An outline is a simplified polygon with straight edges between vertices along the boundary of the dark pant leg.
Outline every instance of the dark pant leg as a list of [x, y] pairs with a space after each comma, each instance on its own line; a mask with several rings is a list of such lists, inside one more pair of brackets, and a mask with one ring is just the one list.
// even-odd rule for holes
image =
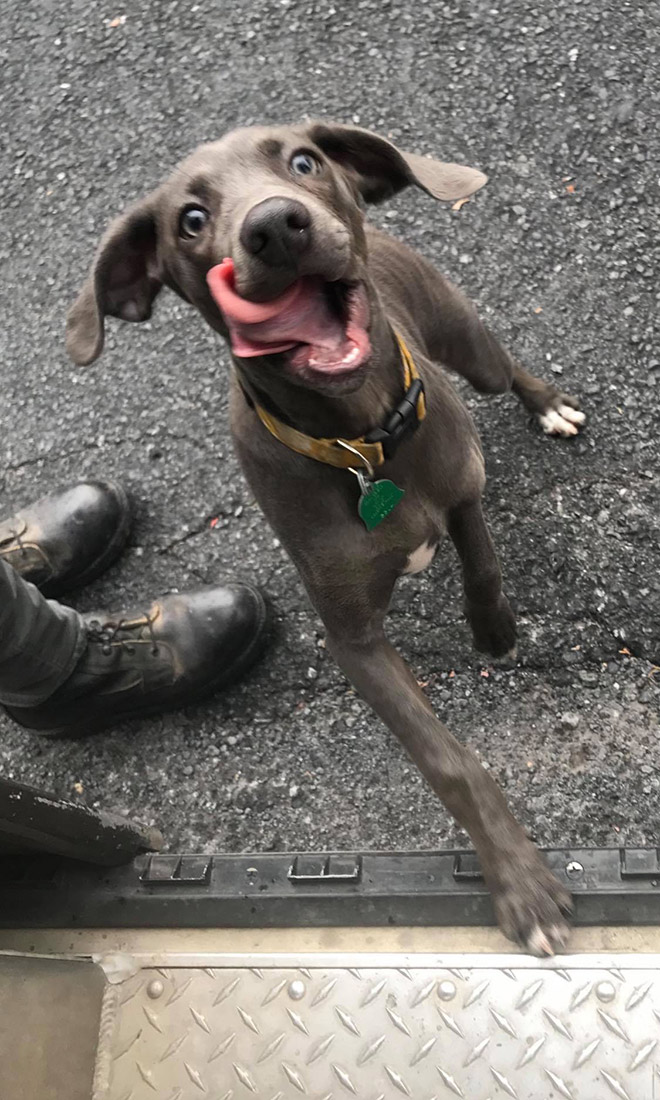
[[86, 640], [80, 616], [73, 610], [44, 597], [35, 586], [26, 581], [4, 561], [0, 560], [0, 703], [16, 707], [36, 706], [45, 701], [71, 674], [86, 645]]

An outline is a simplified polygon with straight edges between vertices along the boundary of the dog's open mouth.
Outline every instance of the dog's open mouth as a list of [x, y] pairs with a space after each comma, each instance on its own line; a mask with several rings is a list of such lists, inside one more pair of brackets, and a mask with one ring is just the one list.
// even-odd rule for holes
[[340, 281], [328, 282], [317, 276], [302, 276], [278, 298], [264, 302], [254, 302], [240, 296], [235, 290], [233, 260], [226, 259], [207, 273], [209, 289], [228, 326], [233, 353], [238, 357], [247, 358], [286, 352], [293, 368], [340, 374], [352, 371], [367, 360], [371, 352], [368, 330], [370, 309], [363, 284]]

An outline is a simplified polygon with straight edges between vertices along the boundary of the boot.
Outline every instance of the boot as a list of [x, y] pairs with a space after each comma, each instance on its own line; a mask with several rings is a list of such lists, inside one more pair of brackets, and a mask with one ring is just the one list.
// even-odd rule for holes
[[45, 702], [31, 708], [6, 707], [7, 712], [19, 725], [45, 735], [80, 736], [132, 718], [143, 717], [199, 702], [237, 680], [257, 658], [265, 640], [267, 613], [264, 598], [257, 589], [245, 583], [232, 583], [222, 587], [207, 588], [187, 594], [172, 594], [155, 601], [148, 611], [133, 608], [110, 615], [98, 612], [82, 616], [87, 645], [72, 674]]
[[0, 523], [0, 556], [24, 578], [34, 584], [49, 598], [92, 582], [110, 566], [124, 548], [130, 530], [130, 508], [125, 492], [119, 485], [109, 482], [89, 481], [55, 492]]

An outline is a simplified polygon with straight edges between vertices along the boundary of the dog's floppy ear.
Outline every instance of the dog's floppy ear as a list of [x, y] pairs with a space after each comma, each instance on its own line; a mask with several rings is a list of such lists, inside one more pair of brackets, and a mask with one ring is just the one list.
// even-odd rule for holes
[[354, 177], [364, 200], [373, 203], [382, 201], [409, 185], [416, 185], [438, 200], [453, 200], [471, 195], [487, 182], [487, 176], [475, 169], [451, 163], [445, 163], [418, 155], [403, 152], [387, 140], [369, 131], [359, 128], [319, 122], [310, 124], [309, 136], [330, 159], [339, 164]]
[[157, 229], [153, 201], [147, 198], [134, 206], [112, 224], [102, 239], [87, 279], [67, 316], [66, 335], [67, 351], [74, 362], [80, 365], [88, 365], [100, 355], [104, 341], [104, 319], [107, 314], [128, 321], [144, 321], [150, 317], [153, 301], [163, 285], [157, 273], [156, 248]]

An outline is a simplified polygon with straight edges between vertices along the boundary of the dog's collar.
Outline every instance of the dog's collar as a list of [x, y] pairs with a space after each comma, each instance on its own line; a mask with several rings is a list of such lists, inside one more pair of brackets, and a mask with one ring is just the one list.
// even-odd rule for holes
[[393, 329], [399, 349], [404, 370], [405, 395], [388, 417], [384, 427], [375, 429], [363, 436], [356, 439], [324, 438], [312, 437], [282, 422], [256, 402], [252, 402], [256, 412], [263, 424], [276, 439], [297, 453], [335, 467], [347, 469], [355, 465], [356, 452], [362, 457], [367, 468], [380, 466], [393, 457], [402, 440], [415, 431], [426, 415], [424, 385], [417, 371], [409, 349], [399, 333]]

